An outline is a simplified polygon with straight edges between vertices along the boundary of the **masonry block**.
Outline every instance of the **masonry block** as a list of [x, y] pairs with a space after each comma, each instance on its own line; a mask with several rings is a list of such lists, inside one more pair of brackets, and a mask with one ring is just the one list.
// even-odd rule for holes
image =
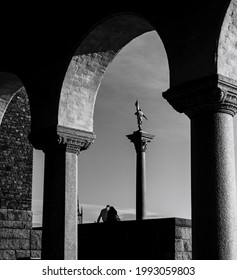
[[16, 255], [14, 250], [1, 250], [0, 248], [0, 260], [14, 260], [16, 259]]
[[192, 252], [192, 240], [190, 239], [188, 240], [183, 240], [184, 250], [184, 251], [188, 252]]
[[31, 256], [30, 251], [30, 250], [16, 250], [16, 259], [30, 259], [30, 254]]
[[175, 237], [177, 238], [186, 239], [190, 239], [191, 237], [191, 228], [189, 227], [182, 227], [178, 226], [178, 228], [176, 225], [175, 230]]
[[30, 238], [30, 230], [22, 229], [14, 229], [0, 228], [0, 238], [15, 238], [19, 239], [22, 238], [26, 238], [24, 239]]
[[41, 259], [41, 251], [39, 250], [31, 250], [31, 258], [34, 259]]
[[31, 249], [36, 250], [41, 250], [41, 245], [42, 231], [40, 230], [32, 230], [31, 233]]
[[175, 257], [176, 260], [191, 260], [192, 258], [192, 253], [190, 252], [176, 252]]
[[32, 227], [32, 222], [28, 222], [14, 221], [0, 221], [0, 228], [5, 228], [26, 229], [31, 229]]
[[184, 243], [182, 239], [175, 239], [175, 251], [179, 251], [178, 252], [180, 251], [184, 251]]
[[0, 209], [0, 221], [5, 220], [7, 220], [7, 209]]

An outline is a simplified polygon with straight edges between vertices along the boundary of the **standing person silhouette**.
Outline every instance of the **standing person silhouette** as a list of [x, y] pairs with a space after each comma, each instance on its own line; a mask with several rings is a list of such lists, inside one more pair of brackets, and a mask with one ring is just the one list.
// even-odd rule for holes
[[110, 205], [108, 205], [103, 209], [102, 209], [99, 216], [97, 220], [97, 223], [101, 222], [100, 221], [101, 218], [103, 222], [107, 222], [107, 218], [108, 212], [110, 208]]

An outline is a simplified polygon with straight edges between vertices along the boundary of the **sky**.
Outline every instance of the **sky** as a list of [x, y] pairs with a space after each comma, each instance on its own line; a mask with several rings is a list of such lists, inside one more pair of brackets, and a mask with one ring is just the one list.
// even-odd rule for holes
[[[139, 99], [140, 107], [147, 117], [149, 121], [144, 121], [141, 129], [156, 136], [148, 146], [146, 153], [146, 197], [148, 217], [168, 217], [191, 218], [190, 162], [190, 153], [189, 120], [186, 116], [175, 111], [162, 96], [162, 92], [169, 88], [169, 72], [167, 56], [163, 45], [157, 33], [152, 31], [136, 38], [124, 47], [109, 66], [106, 71], [97, 95], [94, 114], [94, 132], [96, 136], [95, 142], [87, 151], [83, 151], [79, 156], [79, 202], [83, 207], [84, 222], [94, 222], [97, 218], [102, 207], [109, 204], [114, 206], [122, 219], [135, 219], [136, 177], [136, 153], [133, 145], [125, 136], [138, 130], [135, 113], [135, 101]], [[33, 201], [34, 223], [38, 225], [41, 221], [43, 187], [43, 152], [34, 151], [33, 190]]]

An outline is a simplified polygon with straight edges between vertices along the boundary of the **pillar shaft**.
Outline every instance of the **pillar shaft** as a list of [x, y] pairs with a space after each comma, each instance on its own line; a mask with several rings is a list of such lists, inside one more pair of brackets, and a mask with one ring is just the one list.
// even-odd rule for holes
[[[77, 259], [77, 250], [75, 250], [77, 236], [75, 235], [76, 217], [73, 208], [77, 197], [72, 197], [76, 193], [77, 185], [71, 185], [68, 179], [70, 171], [71, 179], [72, 181], [75, 177], [74, 170], [68, 171], [73, 164], [73, 160], [66, 151], [66, 147], [60, 147], [57, 149], [45, 151], [45, 164], [44, 187], [43, 212], [43, 222], [42, 245], [42, 259], [54, 260], [67, 259]], [[69, 220], [66, 219], [70, 216]]]
[[44, 151], [45, 155], [44, 193], [43, 204], [43, 220], [42, 243], [42, 259], [51, 260], [76, 260], [78, 252], [78, 228], [77, 205], [78, 179], [78, 156], [81, 151], [87, 149], [94, 140], [95, 136], [91, 133], [58, 126], [56, 131], [49, 131], [44, 134], [44, 138], [39, 139], [39, 135], [31, 135], [30, 138], [35, 147], [40, 148]]
[[237, 111], [237, 82], [223, 76], [215, 75], [186, 85], [170, 89], [162, 95], [179, 112], [183, 112], [190, 118], [191, 124], [191, 184], [192, 202], [191, 206], [192, 210], [192, 241], [193, 259], [237, 259], [237, 249], [236, 245], [237, 239], [236, 185], [235, 178], [234, 141], [233, 126], [233, 117]]
[[197, 116], [191, 119], [191, 169], [192, 201], [192, 208], [193, 248], [193, 259], [236, 259], [237, 256], [236, 237], [237, 230], [236, 225], [236, 200], [235, 177], [234, 145], [233, 128], [233, 119], [231, 115], [223, 113], [210, 113]]
[[136, 218], [137, 220], [141, 220], [146, 218], [146, 211], [147, 213], [146, 204], [146, 168], [145, 155], [145, 151], [138, 151], [137, 154], [137, 160], [136, 167], [137, 165], [136, 176]]
[[66, 152], [66, 169], [65, 167], [66, 172], [65, 177], [66, 177], [65, 190], [65, 250], [65, 254], [64, 258], [68, 260], [76, 260], [77, 258], [78, 248], [77, 250], [78, 244], [77, 223], [78, 219], [77, 214], [78, 180], [78, 156], [76, 153]]

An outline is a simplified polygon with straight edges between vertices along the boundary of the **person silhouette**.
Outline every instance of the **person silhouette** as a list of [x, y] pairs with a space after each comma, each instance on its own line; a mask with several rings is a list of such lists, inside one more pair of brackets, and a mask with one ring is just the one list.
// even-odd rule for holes
[[110, 206], [110, 208], [108, 212], [107, 219], [107, 223], [111, 223], [115, 222], [120, 221], [120, 219], [117, 213], [117, 210], [112, 206]]
[[110, 205], [108, 205], [103, 209], [102, 209], [99, 216], [97, 220], [97, 223], [101, 222], [100, 221], [101, 218], [103, 222], [107, 222], [107, 218], [108, 212], [110, 208]]

